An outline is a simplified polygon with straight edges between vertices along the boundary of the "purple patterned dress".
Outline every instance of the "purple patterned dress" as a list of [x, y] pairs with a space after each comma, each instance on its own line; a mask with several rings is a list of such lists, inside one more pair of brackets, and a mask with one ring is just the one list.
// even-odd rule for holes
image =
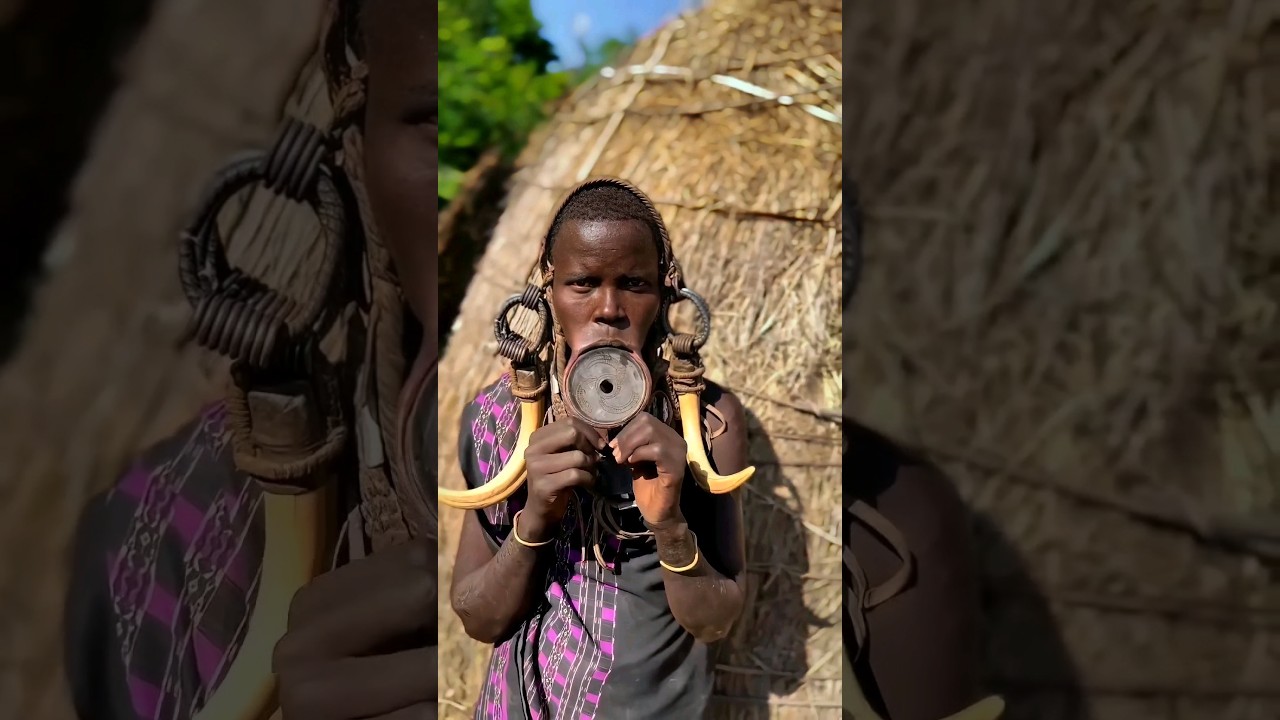
[[148, 452], [107, 492], [94, 498], [84, 510], [74, 543], [72, 580], [66, 610], [66, 667], [77, 714], [87, 720], [189, 720], [220, 681], [244, 636], [248, 613], [259, 580], [263, 538], [260, 490], [234, 469], [222, 404], [209, 407], [198, 419]]
[[[475, 713], [476, 719], [532, 718], [542, 720], [701, 718], [712, 690], [713, 678], [709, 647], [698, 642], [677, 623], [667, 606], [663, 578], [652, 539], [624, 540], [610, 535], [601, 550], [608, 567], [601, 566], [580, 530], [590, 518], [576, 516], [592, 512], [590, 498], [584, 494], [571, 507], [553, 546], [554, 553], [541, 604], [510, 638], [495, 646]], [[475, 488], [495, 476], [507, 461], [517, 438], [518, 408], [506, 377], [487, 388], [463, 411], [458, 454], [466, 483]], [[477, 513], [495, 552], [511, 531], [511, 517], [526, 501], [523, 489], [507, 501]], [[711, 498], [686, 478], [681, 506], [690, 523], [709, 516]], [[637, 510], [620, 513], [623, 529], [636, 531], [644, 529]]]

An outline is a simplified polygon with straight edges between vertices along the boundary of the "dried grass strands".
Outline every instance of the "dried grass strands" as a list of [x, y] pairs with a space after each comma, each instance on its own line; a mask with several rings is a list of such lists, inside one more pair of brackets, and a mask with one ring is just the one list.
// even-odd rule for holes
[[[1069, 588], [1083, 596], [1175, 597], [1241, 608], [1237, 621], [1110, 608], [1036, 605], [996, 593], [991, 599], [989, 673], [998, 678], [1015, 657], [1039, 680], [1039, 691], [1008, 687], [1019, 715], [1054, 717], [1066, 696], [1083, 696], [1080, 713], [1095, 717], [1273, 717], [1280, 713], [1280, 700], [1233, 697], [1280, 674], [1279, 633], [1262, 620], [1280, 604], [1273, 540], [1280, 509], [1280, 272], [1277, 166], [1275, 51], [1280, 38], [1274, 6], [1261, 2], [1133, 3], [985, 0], [965, 6], [920, 0], [884, 6], [853, 6], [847, 28], [849, 90], [861, 103], [846, 121], [846, 145], [868, 213], [862, 284], [846, 328], [857, 348], [846, 369], [858, 420], [937, 458], [961, 484], [977, 514], [984, 564], [993, 581], [1025, 573], [1041, 588]], [[1163, 689], [1158, 701], [1137, 698], [1140, 688]], [[1222, 548], [1218, 535], [1234, 536], [1236, 549]]]

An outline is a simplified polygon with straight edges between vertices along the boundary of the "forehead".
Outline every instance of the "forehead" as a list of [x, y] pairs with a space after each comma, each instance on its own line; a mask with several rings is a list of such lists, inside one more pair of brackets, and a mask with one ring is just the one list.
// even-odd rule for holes
[[552, 254], [556, 265], [588, 263], [639, 261], [656, 264], [658, 260], [656, 241], [648, 225], [637, 220], [568, 220], [559, 228], [552, 246]]

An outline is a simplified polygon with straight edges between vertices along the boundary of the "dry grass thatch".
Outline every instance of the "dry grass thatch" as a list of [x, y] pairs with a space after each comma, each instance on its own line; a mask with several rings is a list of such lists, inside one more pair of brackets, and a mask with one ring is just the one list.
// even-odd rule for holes
[[944, 465], [967, 493], [983, 526], [983, 560], [992, 584], [990, 676], [1015, 702], [1015, 717], [1068, 717], [1062, 703], [1084, 696], [1076, 718], [1270, 718], [1280, 716], [1280, 578], [1277, 574], [1280, 500], [1280, 221], [1279, 206], [1280, 11], [1273, 2], [1016, 2], [986, 0], [963, 4], [922, 1], [855, 6], [846, 28], [850, 93], [862, 101], [846, 124], [846, 150], [868, 213], [862, 283], [846, 326], [855, 348], [846, 367], [855, 417], [899, 441], [926, 450]]
[[[841, 142], [836, 117], [841, 110], [840, 5], [834, 2], [723, 1], [675, 21], [638, 45], [625, 67], [580, 89], [534, 139], [519, 162], [504, 213], [472, 283], [443, 360], [440, 406], [442, 418], [452, 418], [501, 367], [494, 354], [491, 321], [503, 298], [520, 290], [534, 266], [539, 236], [564, 190], [589, 176], [612, 175], [630, 179], [652, 196], [668, 223], [690, 285], [712, 303], [716, 323], [706, 353], [709, 374], [738, 390], [751, 414], [752, 460], [760, 469], [744, 493], [749, 539], [750, 602], [720, 660], [717, 712], [738, 717], [831, 717], [840, 703], [840, 428], [814, 409], [838, 407]], [[446, 604], [441, 603], [441, 660], [445, 717], [468, 716], [489, 651], [466, 638]], [[456, 423], [443, 423], [440, 441], [442, 483], [457, 487]], [[441, 581], [447, 584], [461, 513], [445, 509], [442, 516]], [[724, 75], [794, 99], [789, 105], [727, 86]]]

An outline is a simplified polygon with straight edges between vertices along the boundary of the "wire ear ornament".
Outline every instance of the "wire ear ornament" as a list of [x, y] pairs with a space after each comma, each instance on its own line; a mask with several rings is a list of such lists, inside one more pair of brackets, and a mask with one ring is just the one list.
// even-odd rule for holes
[[705, 371], [699, 351], [709, 338], [711, 327], [711, 311], [705, 299], [686, 287], [679, 289], [679, 297], [692, 303], [698, 314], [698, 328], [695, 334], [675, 333], [667, 316], [662, 317], [663, 327], [667, 333], [670, 356], [668, 374], [676, 394], [683, 436], [687, 447], [687, 460], [695, 479], [702, 488], [714, 494], [724, 494], [736, 490], [753, 476], [756, 469], [753, 465], [729, 475], [721, 475], [715, 471], [708, 457], [704, 443], [701, 407], [701, 392], [706, 387], [702, 379]]
[[[335, 505], [332, 464], [340, 454], [347, 437], [336, 369], [318, 349], [319, 339], [336, 319], [337, 298], [345, 280], [340, 258], [347, 225], [343, 177], [334, 164], [332, 139], [311, 125], [290, 118], [270, 150], [239, 157], [214, 177], [197, 216], [181, 237], [180, 279], [193, 311], [193, 335], [199, 344], [231, 359], [232, 388], [227, 399], [228, 422], [237, 469], [252, 477], [262, 489], [266, 532], [259, 589], [248, 617], [245, 637], [223, 679], [195, 717], [199, 720], [262, 720], [278, 708], [276, 676], [270, 663], [274, 648], [287, 629], [289, 607], [296, 592], [324, 570], [334, 530], [329, 521]], [[217, 226], [217, 215], [237, 191], [259, 184], [280, 195], [310, 206], [321, 220], [320, 240], [324, 243], [321, 291], [303, 306], [229, 263]], [[267, 431], [272, 440], [260, 443], [257, 428]]]
[[[508, 462], [496, 476], [480, 487], [461, 490], [439, 487], [438, 498], [441, 503], [458, 509], [479, 509], [489, 507], [506, 500], [522, 486], [526, 479], [525, 453], [531, 436], [543, 423], [546, 407], [547, 378], [537, 358], [547, 341], [550, 330], [550, 312], [543, 288], [529, 284], [523, 293], [512, 296], [505, 301], [495, 321], [495, 333], [499, 353], [509, 360], [513, 394], [519, 401], [521, 419], [517, 441]], [[532, 342], [511, 329], [509, 315], [518, 305], [537, 314], [539, 326]]]

